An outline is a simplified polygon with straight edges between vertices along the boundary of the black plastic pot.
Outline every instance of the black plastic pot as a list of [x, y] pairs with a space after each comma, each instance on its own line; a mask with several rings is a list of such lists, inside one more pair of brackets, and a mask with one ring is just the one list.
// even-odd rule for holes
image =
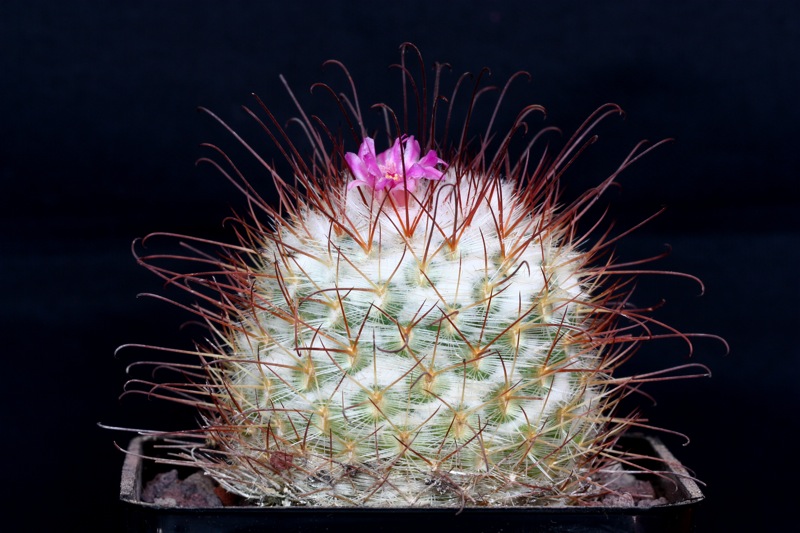
[[663, 460], [670, 470], [665, 476], [647, 476], [658, 494], [669, 502], [665, 505], [646, 507], [563, 507], [451, 508], [327, 508], [299, 507], [275, 508], [255, 507], [185, 508], [165, 507], [141, 501], [143, 473], [153, 474], [154, 463], [147, 461], [147, 468], [139, 456], [148, 444], [148, 438], [137, 437], [131, 441], [122, 473], [120, 499], [125, 512], [126, 527], [129, 533], [157, 532], [162, 533], [247, 533], [305, 531], [350, 531], [354, 533], [364, 528], [371, 533], [375, 531], [403, 531], [412, 533], [416, 530], [466, 533], [479, 531], [576, 533], [603, 532], [656, 532], [671, 533], [692, 531], [693, 515], [704, 496], [696, 484], [665, 446], [656, 438], [636, 435], [627, 437], [622, 445], [638, 452]]

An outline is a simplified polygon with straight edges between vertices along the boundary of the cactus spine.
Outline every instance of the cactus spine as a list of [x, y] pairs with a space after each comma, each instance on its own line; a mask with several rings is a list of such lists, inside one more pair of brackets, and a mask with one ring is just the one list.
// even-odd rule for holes
[[652, 336], [647, 316], [626, 308], [628, 284], [606, 257], [608, 243], [601, 238], [590, 247], [577, 232], [577, 222], [621, 171], [643, 153], [637, 148], [603, 184], [567, 206], [558, 206], [557, 180], [573, 156], [582, 150], [593, 123], [619, 111], [614, 105], [601, 108], [555, 157], [545, 152], [534, 165], [530, 146], [512, 162], [507, 142], [536, 107], [527, 108], [490, 158], [488, 137], [472, 147], [445, 145], [422, 127], [421, 142], [403, 132], [390, 137], [386, 150], [378, 153], [357, 106], [342, 106], [352, 111], [357, 152], [346, 152], [340, 139], [327, 146], [313, 122], [303, 118], [315, 154], [305, 161], [265, 106], [269, 121], [260, 122], [288, 156], [297, 183], [285, 182], [269, 164], [281, 200], [278, 208], [263, 200], [237, 170], [223, 170], [269, 218], [269, 228], [254, 216], [241, 220], [239, 245], [222, 245], [222, 258], [200, 253], [189, 260], [209, 264], [209, 271], [178, 275], [159, 264], [159, 255], [140, 257], [144, 265], [208, 303], [195, 307], [213, 332], [214, 341], [190, 354], [200, 362], [173, 365], [190, 379], [190, 386], [152, 383], [148, 392], [197, 405], [204, 416], [201, 432], [182, 432], [183, 460], [203, 467], [230, 491], [264, 503], [302, 505], [507, 505], [580, 500], [600, 491], [597, 473], [615, 468], [615, 439], [637, 419], [619, 415], [616, 407], [638, 379], [613, 374], [644, 337]]

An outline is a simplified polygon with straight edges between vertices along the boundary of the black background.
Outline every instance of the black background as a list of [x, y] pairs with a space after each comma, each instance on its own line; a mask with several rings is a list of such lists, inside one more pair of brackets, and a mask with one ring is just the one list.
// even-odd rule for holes
[[[162, 290], [159, 281], [136, 265], [129, 250], [132, 239], [160, 229], [210, 237], [224, 236], [220, 219], [244, 203], [238, 193], [209, 167], [194, 167], [202, 141], [227, 142], [226, 132], [194, 108], [208, 106], [236, 127], [254, 133], [239, 107], [256, 91], [284, 120], [294, 113], [277, 76], [283, 73], [303, 103], [313, 109], [330, 101], [306, 90], [314, 81], [342, 78], [321, 65], [326, 58], [343, 60], [356, 79], [363, 103], [377, 102], [399, 88], [398, 75], [388, 69], [404, 40], [418, 44], [427, 62], [448, 61], [456, 74], [490, 67], [493, 83], [502, 83], [516, 70], [530, 71], [531, 81], [515, 85], [501, 119], [509, 122], [524, 103], [540, 103], [549, 110], [543, 125], [557, 125], [569, 133], [597, 106], [613, 100], [628, 114], [601, 127], [601, 141], [587, 156], [598, 170], [565, 178], [569, 194], [598, 182], [638, 139], [675, 138], [622, 177], [623, 189], [613, 195], [615, 217], [623, 227], [666, 205], [668, 211], [620, 246], [623, 258], [659, 254], [669, 242], [674, 252], [658, 266], [700, 276], [707, 286], [703, 298], [688, 280], [660, 277], [644, 279], [639, 297], [644, 304], [668, 299], [659, 317], [685, 331], [721, 334], [732, 346], [728, 356], [717, 342], [698, 341], [692, 360], [710, 366], [713, 378], [651, 386], [659, 405], [644, 407], [653, 424], [689, 434], [692, 443], [667, 435], [665, 440], [707, 486], [699, 531], [768, 531], [792, 516], [796, 492], [796, 426], [800, 377], [798, 259], [800, 244], [798, 126], [800, 122], [800, 4], [789, 1], [522, 2], [286, 2], [195, 2], [3, 2], [0, 7], [0, 293], [2, 318], [0, 439], [6, 512], [22, 531], [49, 520], [113, 531], [121, 454], [112, 443], [124, 443], [130, 435], [98, 428], [97, 423], [133, 427], [164, 427], [168, 413], [190, 421], [189, 414], [162, 404], [118, 396], [125, 380], [125, 366], [143, 353], [113, 354], [117, 345], [132, 342], [187, 346], [195, 331], [177, 328], [189, 316], [137, 293]], [[641, 357], [658, 365], [687, 363], [686, 350], [678, 343], [663, 342], [644, 350]], [[281, 157], [257, 138], [269, 160]]]

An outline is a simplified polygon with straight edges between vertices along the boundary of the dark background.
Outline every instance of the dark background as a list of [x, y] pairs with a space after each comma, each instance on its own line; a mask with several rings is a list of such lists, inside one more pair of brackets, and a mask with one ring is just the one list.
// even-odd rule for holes
[[[645, 409], [654, 424], [690, 435], [691, 444], [665, 436], [675, 453], [707, 484], [700, 531], [768, 531], [795, 515], [796, 429], [800, 377], [798, 261], [800, 242], [799, 185], [800, 4], [791, 1], [515, 2], [291, 2], [193, 2], [3, 2], [0, 6], [0, 308], [2, 315], [0, 425], [6, 514], [23, 529], [36, 530], [30, 522], [84, 523], [103, 531], [113, 530], [121, 453], [114, 448], [130, 435], [98, 428], [98, 423], [132, 427], [164, 427], [165, 413], [191, 420], [191, 415], [161, 404], [118, 396], [125, 380], [125, 366], [143, 353], [113, 354], [117, 345], [132, 342], [187, 346], [194, 332], [177, 328], [189, 316], [137, 293], [162, 290], [159, 281], [136, 265], [129, 251], [132, 240], [157, 229], [213, 237], [222, 235], [220, 219], [244, 203], [238, 193], [209, 167], [194, 167], [202, 141], [227, 142], [227, 133], [194, 108], [203, 104], [256, 138], [267, 159], [278, 159], [239, 110], [255, 91], [285, 119], [294, 113], [277, 76], [284, 74], [304, 104], [312, 108], [329, 100], [306, 90], [314, 81], [342, 78], [320, 64], [328, 58], [341, 59], [353, 73], [365, 105], [396, 93], [399, 78], [386, 67], [397, 61], [400, 42], [416, 42], [428, 63], [448, 61], [457, 73], [491, 67], [493, 83], [503, 83], [516, 69], [531, 72], [531, 81], [516, 85], [503, 112], [505, 124], [524, 103], [540, 103], [549, 110], [543, 125], [557, 125], [570, 133], [595, 107], [612, 100], [627, 110], [626, 120], [612, 119], [600, 129], [601, 142], [586, 155], [598, 170], [567, 177], [568, 195], [598, 182], [638, 139], [676, 138], [622, 176], [623, 189], [612, 196], [615, 216], [623, 227], [666, 205], [668, 211], [620, 246], [623, 258], [656, 255], [670, 242], [674, 252], [658, 266], [698, 275], [707, 284], [705, 296], [688, 280], [660, 277], [644, 279], [639, 297], [644, 304], [668, 299], [658, 316], [682, 330], [715, 333], [730, 341], [730, 356], [717, 342], [698, 341], [692, 360], [710, 366], [713, 378], [650, 387], [659, 404]], [[676, 365], [688, 361], [681, 343], [663, 342], [643, 350], [642, 360]]]

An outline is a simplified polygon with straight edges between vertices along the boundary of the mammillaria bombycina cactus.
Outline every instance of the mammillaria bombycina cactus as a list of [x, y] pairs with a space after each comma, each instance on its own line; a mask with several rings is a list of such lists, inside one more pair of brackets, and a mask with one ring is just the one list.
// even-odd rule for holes
[[[202, 416], [201, 428], [168, 434], [178, 443], [174, 461], [200, 466], [229, 491], [268, 505], [511, 505], [581, 502], [604, 492], [603, 480], [628, 460], [614, 445], [626, 429], [644, 422], [619, 410], [621, 400], [645, 381], [706, 374], [706, 368], [693, 364], [644, 375], [620, 376], [618, 370], [648, 338], [684, 336], [628, 304], [634, 274], [613, 260], [613, 239], [584, 218], [619, 173], [650, 149], [638, 145], [610, 176], [579, 198], [562, 204], [557, 183], [571, 162], [594, 138], [591, 131], [598, 122], [621, 111], [611, 104], [599, 108], [558, 153], [551, 153], [537, 134], [513, 158], [509, 145], [528, 131], [524, 121], [541, 107], [525, 107], [507, 134], [496, 135], [490, 121], [483, 136], [472, 136], [469, 118], [486, 91], [479, 80], [470, 94], [463, 76], [447, 99], [438, 93], [444, 67], [437, 64], [432, 93], [417, 49], [404, 45], [400, 69], [405, 101], [411, 93], [420, 111], [404, 103], [400, 115], [384, 104], [375, 106], [387, 125], [381, 136], [369, 132], [354, 89], [351, 98], [327, 88], [348, 119], [343, 136], [299, 110], [298, 123], [312, 150], [308, 157], [260, 99], [261, 114], [249, 110], [288, 161], [293, 176], [282, 175], [234, 132], [235, 137], [255, 156], [275, 183], [278, 201], [265, 200], [219, 148], [215, 164], [247, 197], [250, 215], [238, 217], [238, 244], [217, 244], [218, 254], [199, 250], [205, 239], [185, 237], [189, 273], [178, 273], [171, 266], [176, 254], [139, 254], [142, 264], [195, 297], [194, 311], [208, 326], [211, 338], [194, 351], [160, 348], [187, 356], [189, 361], [164, 363], [184, 376], [183, 382], [130, 381], [129, 390], [197, 406]], [[450, 112], [464, 92], [469, 93], [466, 120], [456, 128]], [[404, 58], [410, 50], [420, 59], [421, 80], [414, 80]], [[406, 123], [417, 120], [417, 131], [409, 132]]]

